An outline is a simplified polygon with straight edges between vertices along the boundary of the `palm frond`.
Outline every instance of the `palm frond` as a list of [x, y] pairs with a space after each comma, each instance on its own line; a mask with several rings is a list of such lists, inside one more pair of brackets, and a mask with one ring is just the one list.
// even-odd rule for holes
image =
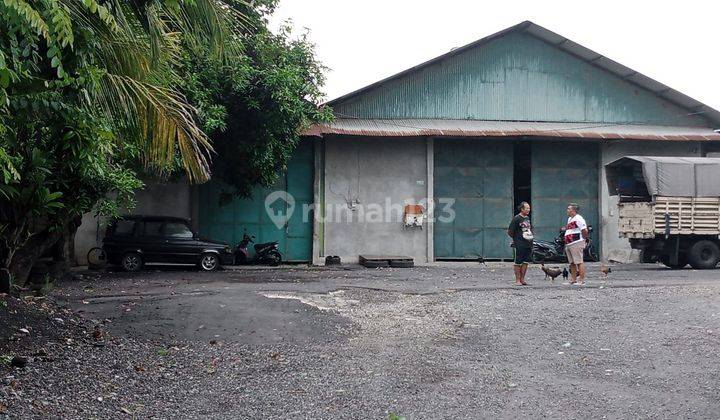
[[143, 144], [145, 152], [143, 157], [146, 167], [161, 173], [172, 165], [176, 150], [179, 152], [188, 177], [191, 182], [206, 182], [209, 178], [209, 156], [214, 151], [207, 136], [197, 125], [195, 119], [196, 111], [181, 94], [169, 89], [162, 88], [152, 84], [140, 82], [130, 77], [108, 73], [102, 80], [95, 98], [100, 107], [108, 118], [122, 118], [121, 122], [116, 125], [122, 133], [134, 137]]
[[89, 112], [100, 112], [120, 130], [123, 138], [141, 142], [145, 152], [143, 157], [146, 167], [162, 173], [173, 165], [176, 152], [180, 155], [189, 179], [195, 182], [203, 182], [209, 178], [209, 161], [212, 150], [209, 140], [196, 123], [196, 111], [181, 94], [172, 88], [178, 81], [176, 70], [181, 61], [184, 45], [196, 51], [210, 51], [214, 58], [229, 59], [242, 56], [240, 42], [226, 42], [229, 38], [240, 36], [238, 30], [243, 24], [244, 16], [228, 3], [244, 4], [245, 0], [197, 0], [173, 4], [160, 0], [57, 0], [63, 3], [71, 18], [91, 28], [100, 41], [97, 47], [101, 65], [107, 72], [101, 79], [96, 89], [91, 90], [87, 108]]
[[[179, 7], [168, 11], [168, 17], [176, 27], [186, 35], [185, 40], [191, 48], [200, 45], [207, 47], [216, 58], [225, 58], [237, 56], [241, 51], [234, 50], [236, 43], [225, 42], [230, 38], [238, 36], [240, 29], [249, 22], [245, 16], [239, 12], [236, 7], [232, 7], [227, 2], [218, 0], [196, 0], [192, 3], [186, 2]], [[246, 0], [232, 0], [238, 4], [246, 4]]]

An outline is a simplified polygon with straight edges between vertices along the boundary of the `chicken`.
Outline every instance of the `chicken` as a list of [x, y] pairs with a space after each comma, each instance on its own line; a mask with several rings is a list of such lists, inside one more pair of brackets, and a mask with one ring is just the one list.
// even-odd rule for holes
[[92, 333], [92, 337], [96, 340], [100, 340], [102, 339], [104, 334], [103, 333], [101, 330], [97, 329], [95, 329]]
[[567, 269], [568, 268], [564, 268], [562, 274], [563, 279], [566, 280], [568, 279], [569, 273]]
[[604, 275], [606, 278], [608, 275], [608, 274], [612, 273], [612, 268], [604, 264], [602, 264], [600, 268], [600, 270]]
[[541, 263], [541, 268], [544, 273], [545, 273], [546, 277], [545, 276], [546, 280], [549, 277], [554, 281], [556, 277], [561, 276], [562, 272], [559, 268], [555, 267], [556, 268], [546, 268], [543, 263], [542, 265]]

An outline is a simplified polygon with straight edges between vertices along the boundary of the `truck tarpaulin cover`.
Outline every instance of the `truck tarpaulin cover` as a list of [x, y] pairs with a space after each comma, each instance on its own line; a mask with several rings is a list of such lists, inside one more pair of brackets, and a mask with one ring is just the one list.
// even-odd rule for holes
[[606, 175], [610, 195], [625, 195], [621, 192], [628, 184], [628, 179], [637, 178], [640, 174], [647, 190], [646, 194], [654, 196], [703, 197], [720, 197], [720, 158], [679, 157], [627, 156], [605, 165]]

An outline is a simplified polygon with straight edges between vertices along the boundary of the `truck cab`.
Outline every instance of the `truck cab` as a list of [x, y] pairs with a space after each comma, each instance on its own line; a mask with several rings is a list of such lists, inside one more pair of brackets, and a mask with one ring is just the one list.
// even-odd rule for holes
[[626, 156], [606, 165], [607, 183], [611, 195], [619, 196], [619, 234], [630, 241], [632, 248], [640, 250], [643, 262], [660, 262], [671, 268], [684, 268], [689, 264], [696, 269], [714, 269], [720, 261], [720, 182], [720, 158], [632, 156]]

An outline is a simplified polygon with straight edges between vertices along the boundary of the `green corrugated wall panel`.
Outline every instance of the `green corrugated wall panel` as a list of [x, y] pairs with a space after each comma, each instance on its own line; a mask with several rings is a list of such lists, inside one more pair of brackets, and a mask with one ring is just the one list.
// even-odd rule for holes
[[[510, 258], [511, 252], [505, 232], [511, 215], [513, 171], [513, 143], [505, 142], [469, 140], [438, 140], [434, 143], [434, 182], [433, 189], [436, 202], [434, 230], [434, 256], [439, 259], [452, 259], [475, 258], [482, 256], [486, 258]], [[451, 220], [444, 221], [439, 218], [450, 214], [443, 210], [445, 206], [442, 199], [455, 199], [451, 207], [455, 217]]]
[[[245, 230], [250, 234], [256, 236], [256, 243], [278, 241], [285, 260], [290, 261], [312, 261], [312, 212], [306, 219], [302, 216], [304, 207], [313, 203], [313, 168], [314, 157], [312, 141], [304, 140], [296, 149], [290, 162], [286, 173], [280, 176], [278, 181], [272, 188], [254, 187], [251, 198], [243, 199], [235, 199], [223, 206], [218, 205], [222, 190], [231, 190], [215, 180], [200, 186], [199, 224], [200, 234], [213, 239], [223, 240], [235, 245], [240, 241]], [[278, 228], [265, 211], [265, 199], [269, 193], [280, 190], [289, 192], [295, 200], [295, 207], [285, 226]], [[287, 215], [288, 210], [286, 203], [282, 200], [277, 200], [271, 204], [272, 211]]]
[[[596, 228], [599, 226], [598, 219], [598, 164], [599, 154], [597, 144], [581, 144], [570, 142], [533, 142], [531, 152], [532, 167], [531, 171], [532, 219], [536, 237], [540, 239], [551, 240], [558, 234], [558, 229], [567, 223], [566, 208], [569, 202], [577, 202], [581, 207], [581, 214], [588, 224]], [[599, 238], [599, 231], [592, 234], [595, 239]], [[599, 239], [594, 243], [599, 246]]]
[[337, 115], [365, 118], [435, 118], [497, 120], [578, 122], [643, 123], [670, 125], [704, 126], [708, 123], [699, 116], [688, 116], [688, 111], [678, 107], [641, 88], [527, 34], [513, 33], [439, 62], [397, 79], [391, 80], [374, 89], [332, 105]]

